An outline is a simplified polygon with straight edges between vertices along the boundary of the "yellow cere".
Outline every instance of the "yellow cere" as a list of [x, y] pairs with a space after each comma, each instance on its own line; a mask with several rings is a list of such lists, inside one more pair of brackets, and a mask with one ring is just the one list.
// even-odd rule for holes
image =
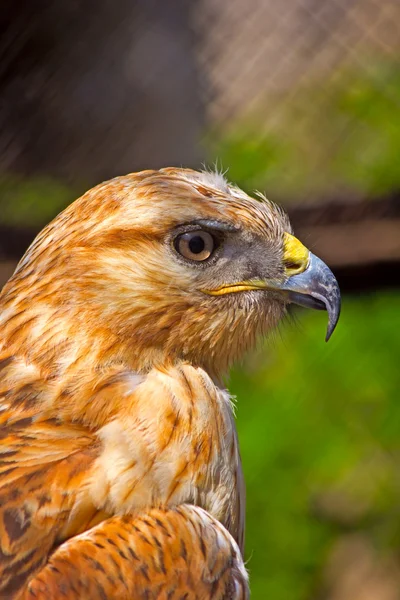
[[285, 266], [285, 271], [288, 276], [296, 275], [303, 272], [308, 267], [309, 261], [309, 250], [294, 236], [286, 232], [284, 235], [284, 245], [283, 262]]
[[[303, 272], [309, 266], [309, 250], [295, 237], [288, 233], [284, 233], [284, 242], [283, 263], [285, 267], [285, 275], [289, 277]], [[206, 294], [214, 296], [218, 296], [233, 293], [261, 289], [276, 289], [276, 282], [272, 281], [252, 280], [250, 281], [243, 281], [223, 286], [213, 290], [201, 290]]]

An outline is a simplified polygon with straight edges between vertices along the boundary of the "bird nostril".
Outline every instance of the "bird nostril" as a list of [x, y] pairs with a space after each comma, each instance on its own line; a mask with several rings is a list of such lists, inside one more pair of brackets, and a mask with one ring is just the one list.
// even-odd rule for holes
[[291, 261], [287, 260], [289, 261], [284, 261], [285, 268], [289, 270], [297, 270], [301, 268], [303, 266], [301, 262], [297, 262]]
[[309, 260], [303, 260], [305, 259], [300, 257], [298, 258], [288, 257], [283, 260], [283, 263], [286, 275], [290, 277], [296, 275], [303, 273], [307, 269]]
[[306, 270], [309, 263], [309, 250], [296, 238], [292, 235], [286, 232], [284, 235], [283, 254], [282, 261], [287, 275], [290, 276], [301, 273]]

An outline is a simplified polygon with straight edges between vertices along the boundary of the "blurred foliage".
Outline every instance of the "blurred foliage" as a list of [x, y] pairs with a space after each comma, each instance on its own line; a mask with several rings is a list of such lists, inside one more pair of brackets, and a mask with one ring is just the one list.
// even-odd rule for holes
[[207, 139], [210, 155], [218, 157], [222, 165], [229, 168], [228, 178], [247, 190], [266, 189], [272, 197], [290, 200], [310, 195], [315, 199], [336, 194], [367, 197], [377, 196], [400, 188], [400, 172], [397, 159], [400, 146], [400, 129], [398, 122], [400, 103], [400, 71], [398, 62], [372, 62], [368, 70], [343, 68], [327, 78], [314, 81], [275, 98], [270, 97], [244, 118], [229, 125], [229, 129], [212, 132]]
[[338, 328], [327, 346], [324, 341], [327, 314], [302, 311], [294, 326], [284, 327], [271, 343], [233, 373], [229, 388], [238, 398], [238, 427], [247, 488], [247, 518], [246, 549], [253, 599], [300, 600], [313, 598], [322, 566], [333, 543], [343, 531], [363, 530], [382, 553], [400, 544], [399, 496], [400, 492], [400, 409], [399, 394], [400, 382], [398, 333], [400, 329], [400, 292], [387, 292], [365, 297], [345, 297]]
[[34, 227], [43, 226], [68, 205], [75, 197], [71, 190], [59, 182], [49, 177], [33, 177], [25, 179], [9, 174], [0, 177], [0, 223], [11, 226]]
[[[266, 347], [233, 372], [229, 388], [238, 398], [238, 427], [247, 487], [247, 535], [246, 550], [253, 600], [309, 600], [316, 595], [321, 571], [331, 548], [342, 532], [362, 530], [382, 553], [400, 546], [399, 498], [400, 494], [400, 372], [399, 368], [400, 292], [390, 292], [363, 297], [345, 297], [340, 325], [327, 346], [324, 341], [326, 314], [303, 312], [294, 326], [284, 327]], [[371, 64], [368, 71], [345, 69], [332, 75], [328, 81], [318, 80], [275, 99], [269, 98], [264, 109], [231, 124], [225, 131], [212, 132], [205, 141], [211, 158], [216, 156], [229, 171], [228, 178], [247, 190], [266, 189], [270, 198], [292, 200], [308, 195], [317, 201], [333, 193], [352, 196], [373, 197], [400, 188], [399, 150], [400, 146], [399, 124], [400, 72], [396, 64], [384, 61]], [[0, 176], [0, 224], [41, 227], [79, 194], [47, 176], [23, 179], [10, 175]]]
[[[211, 132], [203, 138], [209, 158], [216, 157], [223, 167], [229, 167], [228, 178], [247, 190], [267, 190], [269, 196], [277, 200], [291, 201], [307, 196], [317, 201], [333, 194], [368, 197], [378, 196], [400, 188], [400, 170], [398, 166], [398, 154], [400, 146], [400, 128], [398, 124], [400, 89], [400, 70], [396, 62], [374, 61], [368, 70], [340, 69], [324, 81], [319, 78], [312, 84], [301, 86], [287, 94], [264, 101], [263, 106], [241, 120], [233, 120], [229, 128]], [[0, 224], [27, 226], [42, 226], [80, 194], [51, 177], [39, 176], [23, 178], [7, 173], [0, 176]]]

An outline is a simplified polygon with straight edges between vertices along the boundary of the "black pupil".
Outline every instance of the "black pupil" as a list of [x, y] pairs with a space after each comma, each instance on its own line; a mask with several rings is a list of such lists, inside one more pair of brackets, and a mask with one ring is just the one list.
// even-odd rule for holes
[[189, 250], [190, 248], [191, 253], [195, 254], [199, 254], [204, 251], [205, 247], [205, 243], [204, 239], [200, 236], [198, 235], [194, 235], [190, 240], [188, 244]]

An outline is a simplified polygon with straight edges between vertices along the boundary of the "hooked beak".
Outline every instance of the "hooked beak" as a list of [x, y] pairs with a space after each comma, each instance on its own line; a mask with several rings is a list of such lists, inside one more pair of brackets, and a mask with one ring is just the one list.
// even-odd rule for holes
[[296, 304], [310, 308], [328, 311], [328, 324], [326, 336], [326, 342], [330, 338], [337, 324], [340, 315], [341, 301], [340, 290], [337, 281], [329, 267], [320, 259], [310, 252], [309, 257], [308, 265], [306, 269], [300, 273], [290, 276], [285, 283], [279, 286], [279, 289], [287, 293], [289, 301]]
[[308, 250], [297, 238], [286, 232], [284, 236], [283, 253], [283, 262], [285, 269], [285, 280], [247, 280], [224, 285], [215, 289], [201, 290], [207, 295], [218, 296], [246, 291], [259, 290], [270, 290], [282, 294], [289, 302], [310, 308], [328, 311], [328, 326], [325, 340], [329, 340], [337, 324], [340, 315], [341, 301], [339, 286], [332, 272], [324, 262]]

